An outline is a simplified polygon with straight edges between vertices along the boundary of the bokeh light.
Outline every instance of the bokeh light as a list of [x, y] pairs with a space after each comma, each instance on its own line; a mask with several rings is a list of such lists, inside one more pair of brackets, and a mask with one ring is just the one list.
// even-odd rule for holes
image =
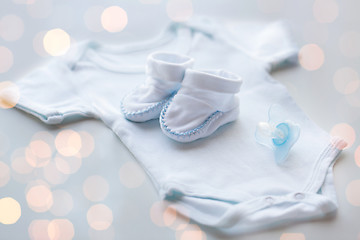
[[101, 23], [103, 27], [106, 31], [114, 33], [115, 32], [119, 32], [123, 30], [126, 26], [128, 22], [128, 19], [126, 11], [118, 6], [112, 6], [107, 8], [102, 12], [101, 17]]
[[191, 0], [169, 0], [167, 3], [166, 9], [168, 17], [172, 20], [178, 22], [182, 22], [188, 20], [193, 14], [193, 5]]
[[89, 234], [90, 240], [102, 240], [106, 239], [107, 240], [111, 240], [115, 239], [115, 231], [113, 226], [110, 226], [108, 229], [99, 231], [97, 230], [92, 229], [94, 228], [89, 228]]
[[283, 0], [257, 0], [257, 5], [260, 11], [264, 13], [275, 13], [279, 12], [283, 10], [285, 1]]
[[79, 152], [82, 146], [81, 137], [78, 133], [72, 130], [68, 129], [69, 130], [64, 130], [58, 133], [55, 139], [55, 145], [58, 152], [64, 156], [68, 157], [77, 155]]
[[71, 41], [69, 34], [62, 29], [58, 28], [50, 30], [44, 35], [43, 41], [43, 44], [45, 51], [49, 54], [53, 56], [59, 56], [63, 55], [70, 49]]
[[350, 182], [347, 186], [346, 191], [346, 197], [349, 203], [354, 206], [360, 206], [360, 179], [356, 180], [354, 180]]
[[338, 16], [339, 12], [338, 3], [334, 0], [316, 0], [313, 5], [313, 14], [316, 20], [321, 23], [330, 23], [335, 21]]
[[323, 65], [324, 61], [324, 53], [323, 51], [318, 45], [314, 44], [307, 44], [300, 49], [299, 54], [299, 61], [301, 66], [305, 69], [309, 71], [313, 71], [318, 69]]
[[4, 73], [6, 72], [12, 67], [14, 59], [13, 56], [12, 52], [7, 48], [3, 46], [0, 46], [0, 73]]
[[[0, 82], [0, 108], [7, 109], [15, 107], [18, 102], [20, 98], [20, 93], [18, 87], [13, 83], [9, 81], [2, 81], [4, 82]], [[0, 48], [0, 69], [1, 67], [1, 46]], [[1, 68], [0, 70], [1, 72]]]
[[157, 201], [159, 202], [155, 202], [150, 209], [150, 217], [153, 223], [157, 225], [158, 226], [163, 227], [165, 226], [164, 217], [164, 213], [168, 206], [164, 201]]
[[196, 240], [205, 240], [207, 239], [206, 234], [202, 231], [198, 225], [194, 224], [188, 224], [190, 225], [186, 225], [186, 226], [184, 229], [176, 231], [176, 240], [189, 240], [187, 239]]
[[47, 18], [52, 13], [53, 7], [53, 1], [51, 0], [29, 0], [28, 3], [27, 7], [27, 11], [28, 13], [31, 17], [40, 19]]
[[347, 57], [354, 58], [359, 57], [360, 55], [360, 43], [359, 45], [360, 39], [360, 33], [356, 31], [348, 31], [350, 32], [346, 32], [340, 37], [340, 41], [339, 46], [342, 54]]
[[344, 67], [339, 69], [335, 72], [335, 74], [333, 80], [334, 85], [337, 91], [343, 94], [350, 94], [354, 92], [359, 88], [360, 84], [360, 79], [358, 73], [352, 68], [348, 67]]
[[340, 137], [346, 141], [347, 143], [347, 147], [344, 148], [350, 148], [353, 144], [355, 140], [356, 136], [354, 129], [348, 124], [346, 123], [339, 123], [332, 127], [330, 134], [332, 136], [336, 136]]
[[31, 240], [50, 240], [50, 238], [48, 235], [48, 226], [50, 222], [49, 220], [44, 219], [41, 219], [37, 220], [33, 220], [30, 224], [28, 228], [28, 230], [29, 236]]
[[53, 219], [48, 225], [48, 234], [51, 240], [70, 240], [74, 238], [75, 232], [73, 224], [67, 219]]
[[90, 31], [95, 32], [100, 32], [104, 30], [101, 23], [101, 15], [103, 12], [105, 8], [102, 6], [93, 6], [89, 8], [88, 8], [85, 13], [84, 16], [84, 21], [86, 26]]
[[83, 192], [85, 196], [88, 200], [93, 201], [95, 202], [104, 200], [108, 194], [109, 190], [109, 185], [107, 181], [102, 177], [98, 175], [94, 175], [89, 177], [84, 181], [83, 188]]
[[10, 169], [7, 164], [2, 161], [0, 161], [0, 187], [3, 187], [4, 186], [9, 182], [10, 178]]
[[65, 174], [60, 171], [59, 170], [54, 162], [50, 162], [44, 167], [43, 168], [43, 175], [47, 182], [48, 182], [51, 184], [56, 185], [63, 184], [68, 179], [69, 175]]
[[40, 140], [45, 142], [46, 143], [47, 143], [51, 150], [52, 152], [55, 148], [55, 146], [54, 144], [55, 138], [50, 132], [46, 131], [40, 131], [38, 132], [37, 132], [32, 136], [31, 141], [33, 141]]
[[16, 223], [21, 216], [21, 207], [19, 203], [14, 199], [10, 197], [6, 197], [1, 199], [0, 200], [0, 223], [5, 224], [12, 224]]
[[359, 168], [360, 166], [360, 146], [358, 146], [357, 149], [356, 149], [354, 154], [355, 162]]
[[72, 156], [68, 157], [62, 156], [59, 154], [58, 153], [54, 159], [56, 166], [56, 167], [61, 173], [66, 174], [72, 174], [78, 171], [80, 168], [82, 164], [82, 158], [78, 156]]
[[83, 158], [90, 156], [94, 150], [95, 146], [95, 142], [93, 136], [87, 132], [85, 131], [80, 131], [78, 132], [81, 138], [82, 146], [79, 152], [80, 156]]
[[9, 150], [10, 144], [9, 138], [4, 134], [0, 132], [0, 157], [4, 155]]
[[35, 162], [29, 163], [31, 166], [36, 167], [42, 167], [46, 165], [50, 159], [52, 155], [52, 152], [50, 147], [45, 141], [41, 140], [34, 140], [30, 142], [29, 146], [29, 150], [34, 157]]
[[37, 33], [33, 39], [33, 48], [36, 54], [37, 53], [39, 56], [44, 57], [49, 56], [49, 55], [44, 48], [43, 40], [47, 32], [46, 31], [42, 31], [38, 33]]
[[33, 180], [35, 176], [32, 173], [34, 169], [33, 167], [29, 165], [26, 159], [25, 154], [26, 149], [24, 148], [20, 148], [15, 150], [14, 150], [11, 156], [11, 167], [13, 171], [12, 172], [12, 178], [18, 182], [22, 183], [26, 183], [31, 180]]
[[50, 211], [53, 215], [58, 216], [65, 216], [70, 213], [73, 208], [73, 199], [72, 197], [67, 191], [63, 190], [56, 190], [52, 192], [53, 198], [53, 205], [51, 206]]
[[140, 0], [141, 3], [146, 4], [157, 4], [161, 3], [162, 0]]
[[24, 24], [22, 19], [16, 15], [10, 14], [11, 15], [6, 15], [1, 18], [0, 21], [0, 37], [7, 41], [15, 41], [21, 38], [24, 32]]
[[137, 163], [133, 162], [126, 162], [120, 169], [119, 173], [120, 181], [125, 187], [130, 188], [135, 188], [140, 187], [143, 183], [145, 179], [145, 175], [143, 170]]
[[103, 204], [97, 204], [95, 205], [94, 205], [88, 210], [87, 215], [87, 220], [90, 227], [96, 230], [104, 230], [108, 229], [111, 225], [113, 221], [113, 216], [112, 212], [110, 208]]
[[283, 233], [280, 238], [280, 240], [306, 240], [305, 235], [302, 233]]
[[40, 184], [42, 185], [36, 185], [31, 187], [26, 193], [26, 198], [28, 205], [33, 211], [38, 212], [44, 212], [48, 211], [51, 207], [53, 203], [53, 198], [51, 190], [47, 186]]

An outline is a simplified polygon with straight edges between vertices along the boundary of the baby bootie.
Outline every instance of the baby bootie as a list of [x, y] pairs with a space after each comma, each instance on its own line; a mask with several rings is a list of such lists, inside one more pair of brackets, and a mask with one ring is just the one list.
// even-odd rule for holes
[[145, 82], [123, 98], [121, 105], [121, 111], [126, 119], [136, 122], [142, 122], [158, 118], [162, 109], [165, 104], [174, 93], [179, 90], [180, 86], [185, 74], [185, 70], [192, 67], [194, 60], [187, 56], [171, 53], [156, 52], [150, 55], [147, 60], [146, 71], [147, 77]]
[[160, 115], [160, 122], [161, 128], [165, 135], [179, 142], [190, 142], [200, 138], [206, 137], [210, 135], [221, 126], [234, 120], [238, 117], [239, 111], [239, 98], [238, 93], [243, 80], [240, 77], [232, 73], [222, 70], [197, 71], [190, 69], [186, 71], [182, 86], [175, 96], [168, 101], [164, 107]]

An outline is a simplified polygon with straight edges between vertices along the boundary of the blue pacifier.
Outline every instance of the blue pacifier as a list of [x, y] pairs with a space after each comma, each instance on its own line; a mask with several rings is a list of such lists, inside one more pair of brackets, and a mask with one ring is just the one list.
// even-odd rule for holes
[[297, 124], [289, 120], [285, 114], [286, 113], [279, 105], [273, 104], [269, 109], [269, 118], [268, 122], [259, 122], [256, 129], [255, 136], [257, 142], [273, 150], [276, 163], [279, 164], [283, 163], [286, 159], [290, 150], [295, 143], [298, 139], [300, 135], [300, 126]]

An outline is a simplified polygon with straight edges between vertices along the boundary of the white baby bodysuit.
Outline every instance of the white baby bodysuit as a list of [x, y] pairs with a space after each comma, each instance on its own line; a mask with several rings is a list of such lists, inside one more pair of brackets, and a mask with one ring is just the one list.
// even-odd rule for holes
[[[118, 46], [106, 46], [92, 42], [85, 42], [78, 45], [63, 57], [55, 58], [47, 65], [16, 82], [21, 91], [21, 97], [16, 107], [36, 116], [48, 124], [61, 124], [65, 118], [69, 121], [80, 117], [93, 117], [102, 119], [107, 126], [113, 130], [134, 155], [149, 175], [161, 198], [169, 200], [176, 209], [199, 223], [229, 233], [244, 233], [294, 222], [324, 217], [338, 209], [332, 177], [332, 168], [343, 140], [336, 139], [331, 142], [329, 135], [307, 118], [288, 93], [284, 86], [270, 77], [269, 72], [273, 69], [288, 63], [292, 63], [297, 57], [297, 52], [280, 22], [266, 25], [236, 24], [226, 26], [206, 19], [196, 19], [186, 23], [173, 23], [156, 39], [143, 43]], [[163, 134], [160, 128], [158, 119], [142, 123], [135, 123], [124, 119], [120, 109], [121, 99], [129, 92], [145, 80], [145, 65], [147, 56], [154, 51], [173, 52], [189, 56], [195, 59], [194, 69], [225, 69], [241, 76], [243, 81], [240, 93], [240, 112], [237, 120], [220, 128], [212, 136], [185, 144], [174, 141]], [[280, 104], [301, 128], [301, 134], [284, 163], [279, 165], [274, 161], [272, 150], [257, 143], [254, 136], [258, 122], [267, 121], [269, 107], [274, 103]]]

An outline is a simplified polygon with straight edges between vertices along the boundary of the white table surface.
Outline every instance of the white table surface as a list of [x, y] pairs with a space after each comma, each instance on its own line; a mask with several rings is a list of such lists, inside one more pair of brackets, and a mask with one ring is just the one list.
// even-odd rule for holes
[[[12, 197], [21, 205], [21, 216], [16, 223], [7, 225], [0, 223], [0, 240], [29, 239], [33, 233], [32, 222], [42, 220], [52, 221], [58, 219], [67, 219], [60, 238], [63, 239], [74, 230], [74, 239], [137, 239], [155, 240], [162, 239], [201, 240], [195, 236], [187, 237], [182, 230], [177, 231], [170, 227], [161, 227], [152, 221], [150, 210], [159, 199], [148, 177], [136, 188], [129, 188], [122, 184], [119, 174], [124, 166], [134, 166], [136, 160], [116, 136], [98, 120], [85, 120], [61, 126], [47, 126], [34, 117], [16, 109], [0, 109], [0, 174], [0, 198]], [[208, 229], [203, 228], [204, 233], [202, 239], [214, 240], [223, 239], [269, 240], [273, 239], [290, 240], [336, 240], [340, 239], [349, 240], [360, 239], [360, 119], [360, 80], [354, 77], [351, 85], [345, 85], [349, 79], [338, 70], [345, 67], [350, 68], [360, 74], [360, 16], [357, 12], [360, 8], [360, 0], [322, 1], [306, 0], [300, 1], [286, 0], [192, 0], [193, 15], [204, 15], [216, 17], [230, 22], [248, 20], [262, 20], [269, 21], [283, 19], [290, 23], [294, 37], [300, 47], [314, 43], [324, 51], [324, 62], [319, 68], [312, 71], [306, 70], [302, 65], [273, 73], [273, 77], [285, 85], [298, 104], [311, 119], [328, 132], [336, 131], [347, 139], [355, 140], [342, 154], [334, 167], [334, 178], [339, 206], [338, 214], [333, 218], [302, 223], [247, 235], [230, 237], [218, 236]], [[56, 28], [64, 29], [76, 42], [83, 39], [92, 39], [106, 43], [119, 43], [143, 40], [156, 36], [170, 21], [167, 11], [170, 0], [108, 0], [104, 1], [36, 0], [2, 0], [0, 4], [0, 45], [11, 51], [14, 59], [11, 68], [0, 73], [0, 81], [15, 81], [52, 58], [45, 55], [40, 56], [37, 49], [41, 46], [41, 33]], [[33, 170], [25, 180], [12, 169], [13, 153], [30, 145], [33, 135], [44, 130], [54, 136], [66, 128], [76, 131], [85, 131], [93, 137], [95, 146], [91, 155], [82, 159], [82, 165], [78, 171], [70, 175], [63, 184], [50, 184], [51, 191], [64, 190], [71, 196], [72, 207], [65, 200], [63, 208], [69, 207], [70, 212], [63, 216], [59, 216], [54, 209], [43, 212], [35, 212], [30, 208], [26, 199], [26, 193], [32, 180], [39, 179], [46, 181], [41, 168]], [[88, 14], [88, 9], [97, 5], [99, 10], [112, 6], [119, 6], [127, 12], [128, 24], [122, 32], [110, 33], [106, 31], [94, 32], [88, 29], [84, 19]], [[111, 210], [113, 220], [108, 230], [98, 231], [92, 229], [87, 218], [88, 209], [97, 204], [104, 204]], [[92, 202], [84, 195], [83, 190], [87, 178], [94, 175], [106, 181], [105, 187], [109, 187], [108, 194], [102, 192], [104, 199]], [[13, 22], [12, 32], [2, 30], [1, 22], [8, 14], [15, 15], [23, 21], [23, 34], [20, 25]], [[100, 14], [93, 14], [91, 20], [99, 27]], [[6, 164], [9, 168], [10, 180], [6, 180]], [[317, 62], [319, 55], [310, 54], [310, 58]], [[0, 55], [0, 71], [4, 63]], [[190, 1], [181, 0], [182, 4]]]

